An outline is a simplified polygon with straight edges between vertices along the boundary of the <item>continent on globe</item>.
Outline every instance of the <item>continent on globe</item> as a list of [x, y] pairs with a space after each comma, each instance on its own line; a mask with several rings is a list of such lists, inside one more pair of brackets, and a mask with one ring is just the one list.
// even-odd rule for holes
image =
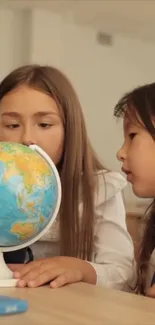
[[35, 235], [36, 230], [35, 229], [35, 225], [31, 223], [16, 223], [12, 226], [11, 231], [12, 233], [16, 235], [18, 235], [19, 239], [22, 240], [26, 240], [30, 238]]

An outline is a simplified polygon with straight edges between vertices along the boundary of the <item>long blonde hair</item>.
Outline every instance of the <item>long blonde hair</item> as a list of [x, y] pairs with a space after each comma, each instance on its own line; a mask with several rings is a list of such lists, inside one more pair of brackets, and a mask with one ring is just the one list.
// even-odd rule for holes
[[[10, 73], [0, 84], [0, 100], [9, 92], [23, 84], [46, 93], [54, 99], [58, 106], [64, 122], [65, 136], [63, 156], [60, 163], [57, 167], [60, 175], [62, 186], [62, 198], [60, 210], [60, 231], [61, 255], [73, 256], [91, 260], [93, 244], [94, 212], [94, 192], [97, 187], [97, 183], [95, 173], [99, 170], [104, 168], [97, 158], [88, 139], [85, 123], [80, 103], [76, 94], [71, 84], [65, 76], [57, 69], [50, 66], [28, 65], [19, 68]], [[79, 218], [79, 206], [80, 198], [82, 198], [82, 211], [81, 218]]]

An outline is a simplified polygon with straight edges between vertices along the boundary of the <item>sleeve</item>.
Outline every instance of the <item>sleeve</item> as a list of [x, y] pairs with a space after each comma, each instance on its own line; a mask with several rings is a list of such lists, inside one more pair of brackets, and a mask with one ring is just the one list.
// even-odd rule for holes
[[120, 174], [116, 173], [109, 173], [105, 176], [104, 187], [108, 188], [106, 189], [107, 196], [105, 201], [103, 186], [100, 185], [98, 202], [95, 209], [95, 220], [94, 253], [94, 257], [91, 263], [95, 270], [97, 275], [97, 284], [105, 287], [118, 289], [119, 290], [132, 291], [133, 284], [135, 277], [134, 249], [132, 240], [127, 230], [126, 221], [126, 215], [121, 190], [126, 184], [126, 182]]

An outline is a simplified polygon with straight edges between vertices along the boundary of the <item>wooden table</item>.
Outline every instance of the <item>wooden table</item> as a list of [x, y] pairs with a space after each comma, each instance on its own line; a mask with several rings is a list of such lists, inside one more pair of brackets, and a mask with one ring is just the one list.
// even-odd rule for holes
[[35, 289], [18, 289], [16, 288], [0, 289], [0, 294], [14, 296], [28, 299], [29, 303], [29, 310], [25, 314], [1, 317], [0, 318], [0, 325], [16, 325], [20, 324], [25, 325], [155, 325], [155, 300], [150, 298], [141, 297], [127, 293], [105, 289], [81, 283], [64, 287], [60, 289], [51, 289], [47, 287], [43, 287]]

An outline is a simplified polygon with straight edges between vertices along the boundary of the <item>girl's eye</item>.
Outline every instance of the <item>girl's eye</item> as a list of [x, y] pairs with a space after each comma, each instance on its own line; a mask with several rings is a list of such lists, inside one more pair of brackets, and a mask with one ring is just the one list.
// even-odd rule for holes
[[52, 125], [48, 123], [41, 123], [38, 125], [42, 128], [50, 128]]
[[137, 134], [133, 132], [129, 134], [130, 139], [132, 140], [136, 135]]
[[17, 124], [10, 124], [5, 126], [8, 127], [6, 128], [13, 129], [17, 128], [21, 125]]

